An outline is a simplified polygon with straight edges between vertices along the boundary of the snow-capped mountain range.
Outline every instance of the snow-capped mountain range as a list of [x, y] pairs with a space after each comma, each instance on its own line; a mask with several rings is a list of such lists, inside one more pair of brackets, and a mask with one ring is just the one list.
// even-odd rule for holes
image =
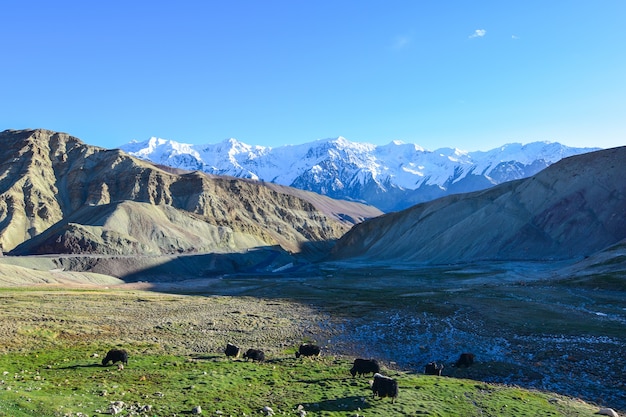
[[342, 137], [319, 140], [298, 145], [271, 147], [249, 145], [232, 138], [216, 144], [194, 145], [154, 137], [142, 142], [133, 141], [119, 148], [131, 155], [163, 165], [190, 170], [198, 170], [213, 174], [260, 180], [312, 191], [335, 198], [366, 202], [388, 213], [450, 194], [480, 190], [507, 181], [528, 177], [565, 157], [597, 150], [599, 148], [573, 148], [554, 142], [512, 143], [487, 151], [468, 152], [451, 148], [442, 148], [431, 151], [414, 144], [395, 141], [385, 145], [352, 142]]

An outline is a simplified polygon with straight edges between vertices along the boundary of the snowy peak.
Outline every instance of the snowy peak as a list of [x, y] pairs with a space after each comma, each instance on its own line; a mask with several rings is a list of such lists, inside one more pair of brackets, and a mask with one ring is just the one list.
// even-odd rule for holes
[[242, 154], [254, 157], [254, 155], [264, 152], [267, 148], [260, 146], [252, 146], [242, 142], [234, 138], [230, 138], [217, 145], [218, 149], [222, 149], [226, 150], [228, 154], [233, 156]]
[[456, 148], [442, 148], [430, 151], [414, 144], [395, 141], [379, 146], [367, 143], [354, 142], [340, 136], [336, 138], [322, 139], [298, 145], [291, 145], [272, 148], [247, 144], [231, 138], [216, 144], [194, 145], [156, 138], [141, 142], [132, 142], [120, 148], [133, 156], [178, 168], [203, 171], [213, 174], [255, 179], [291, 186], [337, 198], [366, 202], [384, 211], [397, 210], [449, 194], [479, 190], [504, 182], [531, 176], [562, 158], [596, 150], [595, 148], [573, 148], [554, 142], [510, 143], [488, 151], [467, 152]]
[[193, 145], [155, 137], [151, 137], [150, 139], [142, 142], [134, 141], [125, 146], [123, 150], [128, 153], [139, 158], [153, 160], [151, 161], [161, 163], [166, 161], [174, 155], [193, 155], [198, 158], [198, 153], [194, 150]]
[[[500, 162], [509, 161], [516, 161], [527, 164], [537, 160], [543, 160], [553, 163], [566, 157], [575, 155], [580, 153], [578, 148], [572, 148], [553, 142], [534, 142], [525, 145], [518, 143], [512, 143], [506, 144], [501, 147], [485, 152], [475, 152], [473, 156], [477, 159], [482, 159]], [[589, 151], [595, 149], [585, 148]], [[484, 153], [484, 157], [478, 156]]]

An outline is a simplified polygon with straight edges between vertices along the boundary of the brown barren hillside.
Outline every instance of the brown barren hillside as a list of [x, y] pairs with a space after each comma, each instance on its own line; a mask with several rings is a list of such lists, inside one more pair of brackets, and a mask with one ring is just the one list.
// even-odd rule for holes
[[2, 251], [18, 254], [68, 253], [141, 254], [185, 253], [217, 250], [230, 251], [259, 246], [280, 246], [287, 250], [298, 251], [304, 244], [325, 242], [337, 239], [355, 223], [382, 214], [377, 209], [357, 203], [333, 200], [314, 194], [266, 185], [259, 182], [165, 169], [131, 157], [118, 150], [108, 150], [84, 144], [81, 140], [66, 134], [39, 129], [35, 130], [7, 130], [0, 133], [3, 149], [0, 155], [0, 244]]
[[438, 264], [490, 260], [527, 260], [570, 259], [590, 255], [626, 238], [626, 146], [566, 158], [530, 178], [502, 184], [484, 191], [450, 196], [416, 206], [400, 212], [388, 214], [357, 225], [338, 242], [331, 253], [335, 259], [364, 258], [368, 260]]

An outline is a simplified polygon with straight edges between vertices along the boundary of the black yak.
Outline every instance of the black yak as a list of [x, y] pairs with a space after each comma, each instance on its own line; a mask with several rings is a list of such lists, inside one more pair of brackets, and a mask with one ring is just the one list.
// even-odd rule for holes
[[302, 344], [300, 345], [298, 350], [295, 354], [296, 358], [298, 358], [301, 356], [305, 356], [309, 357], [314, 356], [319, 356], [321, 351], [320, 347], [317, 345], [306, 343], [308, 344]]
[[389, 377], [384, 376], [379, 373], [375, 373], [373, 382], [371, 380], [371, 386], [373, 393], [373, 397], [377, 396], [381, 398], [390, 397], [393, 403], [398, 395], [398, 386], [397, 381]]
[[225, 355], [228, 357], [233, 357], [235, 358], [239, 357], [241, 350], [238, 346], [234, 345], [235, 344], [228, 343], [225, 350]]
[[126, 365], [128, 361], [128, 354], [125, 350], [121, 349], [112, 349], [108, 351], [106, 356], [102, 361], [102, 365], [105, 366], [110, 362], [114, 364], [117, 362], [121, 362]]
[[244, 353], [243, 358], [246, 360], [250, 359], [250, 360], [259, 362], [263, 362], [265, 360], [265, 356], [263, 351], [262, 350], [254, 349], [249, 349]]
[[362, 359], [358, 358], [353, 361], [353, 366], [350, 370], [350, 372], [354, 378], [357, 374], [360, 376], [371, 373], [375, 374], [380, 372], [380, 367], [377, 361], [373, 359]]
[[441, 376], [442, 371], [444, 367], [443, 363], [439, 365], [438, 366], [436, 362], [429, 362], [425, 367], [425, 371], [423, 372], [427, 375], [434, 375]]
[[468, 367], [474, 363], [475, 355], [471, 353], [462, 353], [459, 358], [455, 363], [455, 367], [459, 367], [463, 366]]

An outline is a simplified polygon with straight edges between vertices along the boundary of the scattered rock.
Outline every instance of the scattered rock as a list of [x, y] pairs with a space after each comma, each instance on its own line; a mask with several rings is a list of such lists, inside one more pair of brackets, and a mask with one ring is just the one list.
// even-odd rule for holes
[[619, 416], [616, 411], [611, 408], [602, 408], [597, 412], [595, 414], [608, 416], [611, 417], [619, 417]]
[[108, 414], [116, 415], [120, 413], [124, 410], [124, 402], [120, 401], [113, 401], [115, 402], [111, 402], [107, 411]]
[[201, 406], [197, 405], [199, 406], [194, 407], [192, 410], [192, 414], [201, 414], [202, 412]]
[[272, 408], [268, 406], [266, 406], [261, 410], [266, 416], [270, 417], [275, 415], [275, 414]]

